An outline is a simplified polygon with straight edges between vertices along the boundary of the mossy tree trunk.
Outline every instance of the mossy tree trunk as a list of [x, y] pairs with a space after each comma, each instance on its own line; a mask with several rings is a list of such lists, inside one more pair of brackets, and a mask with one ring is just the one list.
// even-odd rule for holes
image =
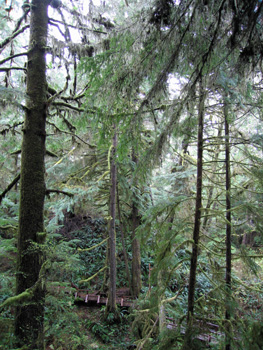
[[[132, 206], [132, 288], [131, 293], [134, 297], [138, 297], [140, 293], [141, 289], [142, 282], [141, 281], [141, 261], [140, 242], [138, 238], [136, 236], [136, 230], [140, 224], [140, 220], [137, 200], [136, 197], [133, 201]], [[132, 160], [137, 166], [138, 160], [138, 159], [136, 155], [134, 149], [132, 152]]]
[[196, 194], [195, 216], [194, 220], [193, 241], [193, 245], [191, 257], [190, 271], [188, 293], [187, 325], [187, 327], [183, 346], [182, 350], [192, 350], [192, 321], [194, 309], [195, 294], [196, 278], [198, 258], [198, 248], [200, 233], [201, 220], [202, 198], [203, 167], [203, 139], [204, 123], [205, 101], [205, 94], [202, 81], [200, 81], [198, 115], [198, 120], [197, 163], [197, 171]]
[[226, 308], [225, 317], [226, 323], [225, 327], [226, 331], [226, 342], [225, 349], [230, 350], [231, 348], [231, 302], [231, 260], [232, 262], [231, 250], [231, 192], [230, 194], [231, 188], [230, 161], [230, 144], [229, 121], [228, 104], [225, 100], [224, 105], [224, 110], [225, 132], [225, 163], [226, 175], [225, 179], [226, 197], [226, 275], [225, 279], [226, 283]]
[[[209, 226], [212, 221], [212, 217], [209, 216], [209, 211], [214, 204], [215, 206], [215, 203], [213, 199], [213, 196], [215, 188], [214, 184], [211, 184], [211, 186], [208, 191], [208, 195], [206, 207], [204, 211], [204, 218], [202, 227], [202, 231], [205, 232]], [[213, 158], [212, 169], [211, 174], [215, 174], [217, 170], [219, 157], [221, 148], [221, 145], [219, 141], [217, 146], [216, 144], [215, 147], [213, 151]], [[221, 138], [222, 132], [222, 124], [220, 123], [217, 137], [220, 141]]]
[[116, 302], [116, 200], [117, 178], [117, 169], [115, 155], [116, 155], [117, 141], [117, 137], [116, 126], [114, 126], [113, 147], [112, 149], [111, 166], [110, 172], [111, 176], [110, 205], [110, 218], [111, 216], [109, 227], [109, 281], [108, 298], [108, 302], [106, 310], [106, 317], [108, 313], [113, 313], [114, 316], [112, 320], [117, 321], [119, 318]]
[[129, 266], [129, 261], [127, 251], [125, 244], [125, 240], [124, 229], [121, 214], [120, 203], [118, 187], [117, 185], [117, 205], [119, 221], [120, 230], [121, 240], [123, 250], [123, 254], [125, 266], [126, 274], [129, 288], [131, 291], [131, 278]]
[[[23, 133], [21, 168], [19, 224], [18, 245], [17, 273], [16, 278], [16, 293], [18, 294], [35, 285], [38, 280], [43, 258], [41, 250], [37, 247], [37, 232], [44, 232], [43, 221], [43, 215], [45, 191], [45, 181], [44, 177], [45, 173], [44, 159], [45, 151], [45, 128], [47, 108], [46, 101], [46, 92], [47, 88], [46, 77], [46, 70], [45, 51], [48, 28], [48, 18], [47, 14], [48, 0], [32, 0], [31, 5], [30, 40], [28, 54], [27, 77], [27, 95], [25, 119]], [[27, 305], [21, 305], [16, 307], [15, 319], [15, 333], [17, 337], [19, 346], [27, 345], [29, 349], [44, 349], [43, 332], [45, 290], [39, 283], [37, 288], [34, 289], [33, 298]]]

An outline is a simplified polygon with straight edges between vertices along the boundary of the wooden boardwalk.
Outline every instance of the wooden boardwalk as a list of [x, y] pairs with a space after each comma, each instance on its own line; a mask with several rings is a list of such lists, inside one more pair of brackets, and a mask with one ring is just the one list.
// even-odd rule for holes
[[[78, 289], [75, 293], [75, 300], [81, 300], [88, 304], [107, 305], [108, 301], [108, 299], [106, 295], [102, 294], [98, 291], [93, 292], [89, 292], [85, 290], [80, 290]], [[132, 297], [128, 294], [128, 289], [124, 288], [117, 290], [117, 292], [116, 303], [122, 307], [128, 307], [132, 306], [134, 301], [133, 301]]]

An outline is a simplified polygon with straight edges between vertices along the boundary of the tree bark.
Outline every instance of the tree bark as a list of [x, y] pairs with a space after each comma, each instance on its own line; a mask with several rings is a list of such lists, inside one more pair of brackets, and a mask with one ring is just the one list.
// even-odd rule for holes
[[195, 292], [196, 276], [198, 256], [198, 247], [200, 232], [201, 217], [202, 199], [202, 191], [203, 169], [203, 140], [204, 118], [205, 97], [205, 93], [203, 88], [202, 81], [200, 81], [200, 91], [198, 113], [198, 130], [197, 171], [196, 194], [195, 217], [194, 223], [193, 238], [193, 244], [191, 257], [190, 272], [188, 292], [188, 298], [187, 321], [187, 328], [184, 342], [183, 349], [191, 349], [191, 338], [192, 320], [194, 309], [194, 298]]
[[230, 305], [231, 301], [231, 262], [232, 258], [231, 253], [231, 199], [230, 195], [231, 187], [230, 162], [230, 144], [229, 140], [230, 134], [229, 135], [228, 106], [226, 100], [224, 103], [224, 110], [225, 132], [225, 160], [226, 176], [225, 180], [226, 196], [226, 274], [225, 278], [226, 284], [226, 308], [225, 317], [226, 323], [225, 327], [226, 331], [226, 341], [225, 350], [231, 350], [231, 326], [230, 322], [231, 316], [231, 309]]
[[[45, 192], [45, 181], [44, 177], [45, 171], [44, 159], [45, 151], [45, 127], [47, 110], [46, 101], [46, 91], [47, 87], [46, 78], [46, 68], [45, 51], [48, 29], [48, 18], [47, 14], [48, 0], [32, 0], [31, 7], [30, 40], [28, 54], [27, 83], [27, 95], [25, 121], [24, 125], [23, 134], [21, 166], [20, 195], [18, 250], [16, 282], [16, 293], [18, 294], [35, 285], [39, 278], [39, 274], [43, 261], [43, 256], [41, 250], [37, 244], [37, 233], [44, 231], [44, 223], [43, 216]], [[15, 334], [17, 337], [19, 346], [27, 345], [29, 349], [44, 349], [43, 332], [45, 290], [40, 282], [34, 292], [33, 299], [26, 305], [21, 305], [16, 307], [15, 318]]]

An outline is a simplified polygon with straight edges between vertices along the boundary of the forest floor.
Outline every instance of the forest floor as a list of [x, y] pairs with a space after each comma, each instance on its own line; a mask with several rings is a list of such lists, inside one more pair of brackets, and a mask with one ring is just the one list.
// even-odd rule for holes
[[126, 309], [124, 316], [122, 314], [122, 322], [118, 324], [111, 324], [103, 320], [105, 306], [88, 306], [83, 303], [79, 303], [73, 307], [70, 317], [73, 320], [71, 329], [60, 330], [57, 335], [57, 337], [52, 334], [47, 343], [46, 350], [90, 350], [94, 349], [101, 350], [122, 350], [135, 348], [132, 337], [131, 323]]
[[111, 325], [107, 324], [102, 320], [103, 312], [100, 307], [90, 307], [80, 306], [78, 312], [79, 317], [86, 320], [86, 322], [90, 323], [90, 326], [88, 330], [87, 335], [91, 342], [88, 346], [92, 349], [94, 348], [103, 350], [110, 349], [128, 349], [132, 347], [131, 326], [127, 320], [119, 325]]

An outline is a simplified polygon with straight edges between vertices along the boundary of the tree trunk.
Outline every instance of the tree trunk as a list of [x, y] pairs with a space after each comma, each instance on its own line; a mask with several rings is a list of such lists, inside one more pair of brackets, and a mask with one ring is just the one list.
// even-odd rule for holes
[[[212, 184], [208, 192], [208, 197], [206, 207], [204, 213], [204, 218], [202, 228], [203, 231], [206, 231], [211, 221], [212, 220], [209, 212], [211, 207], [213, 204], [213, 195], [215, 186], [213, 185]], [[213, 151], [214, 156], [213, 159], [212, 169], [211, 173], [213, 174], [216, 173], [217, 166], [220, 153], [220, 142], [216, 145], [214, 150]], [[218, 134], [217, 136], [219, 140], [221, 138], [222, 130], [222, 124], [219, 125]]]
[[229, 136], [228, 106], [226, 100], [224, 103], [224, 109], [225, 131], [225, 160], [226, 176], [225, 180], [226, 196], [226, 275], [225, 279], [226, 283], [226, 308], [225, 317], [226, 323], [225, 327], [226, 331], [226, 341], [225, 350], [231, 350], [231, 326], [230, 322], [231, 316], [231, 264], [232, 257], [231, 256], [231, 200], [230, 196], [231, 186], [230, 163], [230, 144], [229, 140], [230, 134]]
[[126, 274], [129, 288], [131, 291], [131, 278], [130, 273], [128, 256], [125, 244], [124, 230], [123, 227], [121, 215], [120, 204], [118, 189], [118, 185], [117, 188], [117, 204], [119, 221], [121, 238], [122, 246], [123, 250], [123, 254], [125, 266]]
[[[44, 177], [45, 171], [44, 161], [45, 149], [45, 126], [47, 109], [46, 102], [46, 91], [47, 87], [46, 78], [46, 70], [45, 51], [48, 27], [48, 18], [47, 14], [48, 0], [32, 0], [31, 8], [30, 41], [28, 53], [27, 80], [27, 91], [26, 112], [23, 133], [21, 168], [20, 195], [19, 227], [18, 240], [18, 251], [16, 285], [16, 293], [18, 294], [35, 285], [38, 280], [43, 258], [41, 251], [37, 245], [37, 233], [44, 232], [43, 215], [45, 191], [45, 181]], [[21, 305], [16, 307], [15, 321], [15, 332], [20, 346], [27, 345], [29, 349], [44, 349], [43, 335], [44, 305], [45, 291], [40, 282], [35, 290], [32, 301], [25, 306]]]
[[109, 279], [108, 302], [106, 312], [106, 316], [109, 312], [114, 314], [114, 319], [116, 320], [118, 319], [118, 315], [116, 301], [116, 233], [115, 229], [116, 217], [116, 200], [117, 178], [117, 170], [115, 157], [117, 145], [117, 137], [116, 126], [114, 126], [114, 130], [113, 145], [111, 163], [111, 167], [110, 171], [111, 175], [111, 180], [110, 203], [110, 217], [111, 217], [109, 229], [109, 265], [110, 263]]
[[159, 335], [163, 332], [166, 327], [166, 313], [165, 306], [163, 302], [165, 289], [163, 281], [163, 276], [165, 276], [165, 272], [162, 268], [158, 271], [157, 282], [159, 292], [158, 297], [158, 306], [159, 326]]
[[[140, 220], [139, 215], [138, 206], [135, 200], [134, 199], [132, 206], [132, 289], [131, 291], [134, 298], [138, 297], [140, 293], [141, 289], [141, 262], [140, 243], [139, 239], [136, 236], [136, 230], [137, 228], [140, 224]], [[133, 149], [132, 156], [132, 160], [136, 165], [138, 162], [138, 160]]]
[[200, 91], [198, 113], [198, 139], [197, 162], [197, 169], [196, 198], [195, 217], [193, 235], [193, 245], [191, 259], [190, 272], [188, 294], [187, 324], [187, 327], [183, 349], [191, 349], [191, 338], [192, 318], [194, 310], [194, 299], [195, 291], [196, 277], [198, 254], [198, 246], [199, 240], [201, 219], [202, 197], [202, 190], [203, 168], [203, 139], [204, 117], [205, 98], [205, 94], [201, 81], [200, 84]]

